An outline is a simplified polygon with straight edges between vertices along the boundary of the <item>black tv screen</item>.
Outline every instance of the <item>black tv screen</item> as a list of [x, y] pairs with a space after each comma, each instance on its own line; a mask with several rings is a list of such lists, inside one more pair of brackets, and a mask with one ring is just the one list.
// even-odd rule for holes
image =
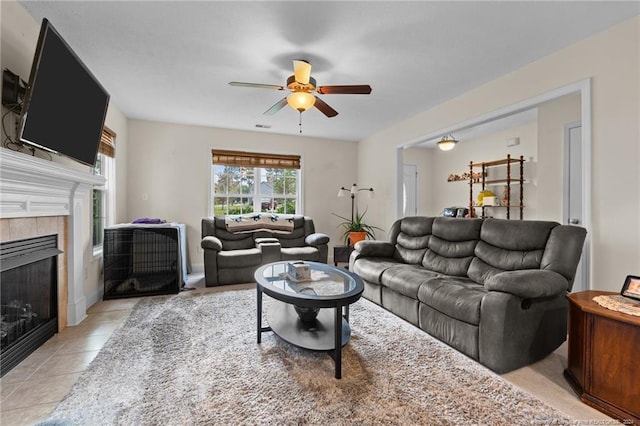
[[24, 104], [19, 137], [21, 141], [67, 156], [92, 167], [95, 163], [109, 100], [109, 95], [98, 81], [51, 24], [48, 20], [43, 19]]

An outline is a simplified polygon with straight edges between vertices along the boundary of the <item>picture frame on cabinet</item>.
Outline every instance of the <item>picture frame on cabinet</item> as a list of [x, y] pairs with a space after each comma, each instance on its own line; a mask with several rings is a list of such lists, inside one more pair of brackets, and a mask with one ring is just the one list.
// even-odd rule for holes
[[628, 275], [623, 286], [621, 291], [621, 295], [627, 297], [635, 299], [640, 301], [640, 276]]

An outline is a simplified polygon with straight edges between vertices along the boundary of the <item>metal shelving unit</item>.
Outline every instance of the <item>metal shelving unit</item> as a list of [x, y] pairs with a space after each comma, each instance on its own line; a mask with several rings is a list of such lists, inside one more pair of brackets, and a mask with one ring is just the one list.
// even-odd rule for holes
[[[485, 190], [487, 186], [504, 184], [506, 187], [506, 205], [494, 206], [478, 206], [481, 210], [481, 217], [486, 217], [486, 208], [506, 208], [506, 218], [511, 220], [511, 208], [519, 208], [519, 219], [523, 220], [524, 203], [523, 199], [524, 193], [524, 157], [513, 158], [509, 155], [504, 159], [492, 161], [475, 163], [472, 160], [469, 164], [470, 175], [469, 184], [469, 207], [470, 211], [474, 211], [474, 200], [473, 195], [474, 189], [474, 185], [481, 185], [481, 191]], [[502, 179], [487, 179], [487, 172], [490, 167], [506, 166], [506, 178]], [[511, 195], [511, 184], [519, 184], [519, 204], [512, 204]], [[519, 163], [519, 177], [512, 178], [512, 164]], [[473, 172], [474, 168], [481, 168], [481, 178], [477, 182], [473, 178]]]

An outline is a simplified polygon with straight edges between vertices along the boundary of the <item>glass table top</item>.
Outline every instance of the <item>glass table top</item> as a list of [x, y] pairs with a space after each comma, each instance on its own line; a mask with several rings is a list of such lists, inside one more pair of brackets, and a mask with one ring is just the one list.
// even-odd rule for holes
[[255, 277], [258, 284], [264, 289], [271, 290], [286, 296], [304, 299], [330, 299], [346, 296], [363, 291], [363, 285], [360, 279], [347, 271], [327, 264], [312, 262], [303, 262], [310, 267], [311, 279], [297, 281], [290, 278], [287, 274], [288, 262], [282, 261], [261, 266], [256, 272]]

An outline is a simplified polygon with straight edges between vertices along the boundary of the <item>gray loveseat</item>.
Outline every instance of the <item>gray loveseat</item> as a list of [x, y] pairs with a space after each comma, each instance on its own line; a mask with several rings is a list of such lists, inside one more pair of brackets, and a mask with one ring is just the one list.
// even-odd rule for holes
[[586, 232], [583, 228], [542, 221], [512, 221], [496, 219], [479, 219], [408, 217], [396, 221], [389, 230], [390, 241], [364, 241], [357, 244], [350, 258], [350, 269], [363, 278], [365, 285], [364, 296], [498, 373], [504, 373], [537, 361], [550, 353], [567, 339], [567, 306], [566, 293], [571, 290], [574, 276], [581, 254]]
[[306, 260], [327, 263], [329, 237], [324, 234], [315, 232], [314, 224], [311, 218], [303, 216], [293, 216], [293, 231], [289, 233], [276, 233], [265, 231], [258, 231], [243, 233], [232, 233], [227, 230], [224, 216], [202, 219], [201, 229], [202, 235], [201, 246], [204, 252], [205, 283], [207, 287], [230, 284], [254, 282], [253, 275], [258, 266], [266, 263], [284, 260]]

